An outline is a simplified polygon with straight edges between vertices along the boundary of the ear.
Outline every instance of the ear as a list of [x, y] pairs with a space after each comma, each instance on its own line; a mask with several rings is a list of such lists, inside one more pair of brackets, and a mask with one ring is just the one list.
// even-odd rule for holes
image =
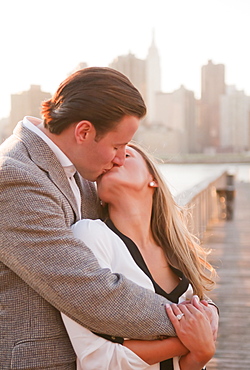
[[75, 127], [75, 136], [77, 143], [81, 144], [82, 143], [85, 141], [90, 137], [91, 137], [96, 134], [95, 129], [91, 122], [85, 120], [77, 123]]

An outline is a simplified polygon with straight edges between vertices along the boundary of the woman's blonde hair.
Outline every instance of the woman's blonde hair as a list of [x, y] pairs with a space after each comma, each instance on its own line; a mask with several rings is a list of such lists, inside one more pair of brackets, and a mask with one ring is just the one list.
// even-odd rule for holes
[[[171, 193], [157, 168], [156, 160], [150, 155], [140, 146], [134, 143], [127, 144], [139, 153], [145, 161], [150, 173], [159, 186], [154, 189], [151, 219], [151, 229], [155, 242], [162, 247], [165, 253], [168, 263], [172, 266], [182, 271], [192, 284], [194, 292], [203, 300], [205, 292], [211, 290], [214, 285], [214, 278], [216, 275], [214, 268], [206, 261], [206, 256], [210, 253], [200, 246], [199, 241], [188, 229], [188, 213], [187, 209], [178, 205], [175, 201]], [[108, 204], [102, 210], [102, 219], [108, 218]]]
[[150, 173], [156, 181], [159, 186], [154, 190], [151, 220], [151, 228], [153, 236], [157, 244], [163, 247], [167, 259], [170, 265], [182, 271], [192, 284], [194, 291], [202, 300], [205, 292], [211, 290], [214, 285], [214, 278], [216, 274], [214, 269], [206, 260], [208, 253], [205, 249], [201, 247], [199, 241], [188, 229], [188, 213], [187, 209], [178, 205], [175, 201], [169, 189], [158, 170], [155, 161], [143, 148], [136, 144], [132, 143], [128, 145], [136, 150], [142, 157], [146, 163]]

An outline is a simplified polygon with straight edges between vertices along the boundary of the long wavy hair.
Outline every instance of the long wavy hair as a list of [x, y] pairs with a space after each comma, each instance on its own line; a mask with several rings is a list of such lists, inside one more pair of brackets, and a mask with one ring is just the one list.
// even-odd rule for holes
[[[159, 186], [154, 189], [152, 210], [151, 219], [151, 228], [154, 240], [164, 250], [167, 261], [172, 266], [182, 271], [192, 284], [194, 292], [203, 300], [206, 291], [211, 291], [214, 285], [216, 273], [214, 269], [206, 259], [209, 252], [204, 249], [200, 244], [199, 239], [192, 234], [188, 228], [189, 217], [190, 213], [187, 208], [179, 206], [175, 201], [169, 189], [157, 168], [157, 163], [153, 157], [146, 152], [143, 148], [136, 144], [132, 143], [127, 145], [139, 153], [145, 161], [150, 173], [157, 182]], [[103, 219], [108, 218], [108, 204], [102, 210]]]

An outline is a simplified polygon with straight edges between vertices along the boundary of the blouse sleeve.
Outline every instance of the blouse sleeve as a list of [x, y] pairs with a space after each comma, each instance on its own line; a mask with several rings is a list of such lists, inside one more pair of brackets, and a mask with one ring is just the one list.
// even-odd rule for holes
[[112, 239], [110, 234], [111, 230], [107, 228], [107, 226], [100, 220], [93, 220], [83, 219], [74, 224], [71, 228], [73, 232], [75, 238], [82, 240], [84, 240], [84, 242], [92, 251], [95, 255], [99, 263], [102, 268], [111, 268], [113, 257], [113, 245]]

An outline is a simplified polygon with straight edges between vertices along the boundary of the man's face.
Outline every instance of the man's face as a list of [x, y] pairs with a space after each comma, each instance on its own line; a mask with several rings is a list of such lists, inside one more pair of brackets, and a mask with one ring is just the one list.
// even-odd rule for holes
[[80, 174], [87, 180], [94, 181], [101, 175], [109, 170], [114, 166], [123, 166], [125, 159], [125, 151], [127, 143], [130, 141], [138, 128], [139, 124], [139, 118], [132, 116], [124, 116], [124, 117], [112, 132], [110, 131], [97, 141], [95, 139], [95, 134], [90, 134], [82, 147], [81, 154], [77, 159], [74, 163]]

